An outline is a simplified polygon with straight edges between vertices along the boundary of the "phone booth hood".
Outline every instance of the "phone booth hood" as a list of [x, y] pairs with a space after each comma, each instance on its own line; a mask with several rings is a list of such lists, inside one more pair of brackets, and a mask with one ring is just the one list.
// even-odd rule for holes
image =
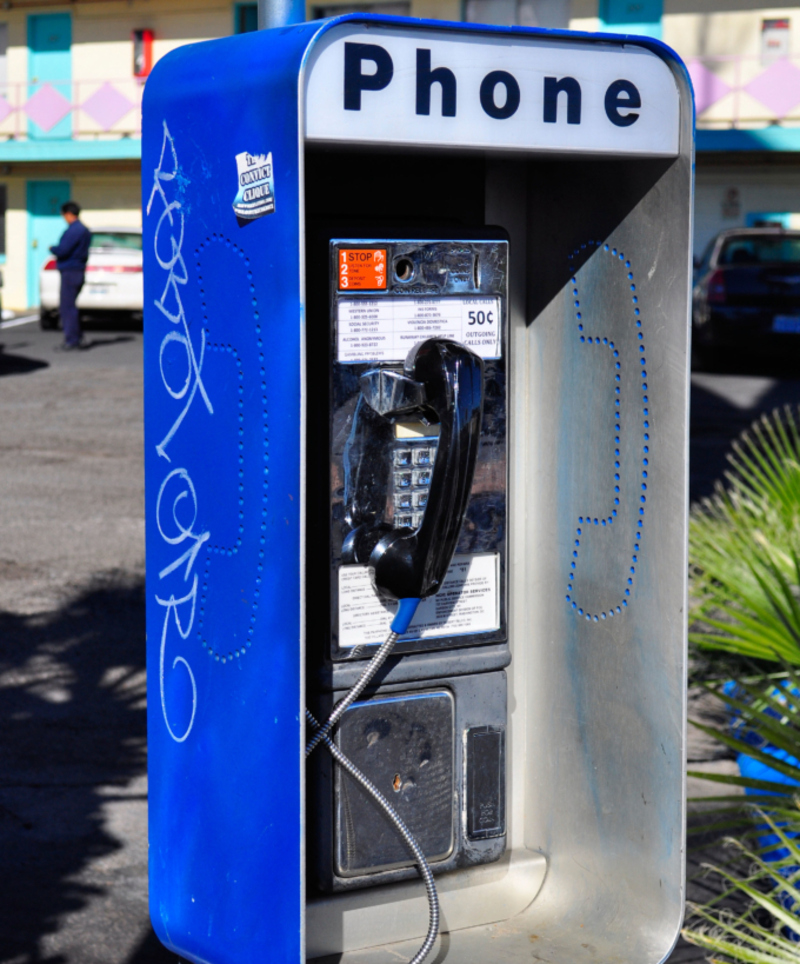
[[342, 964], [410, 958], [425, 928], [424, 895], [419, 880], [313, 899], [306, 894], [304, 756], [305, 620], [314, 593], [304, 577], [314, 534], [305, 507], [306, 425], [315, 418], [305, 374], [306, 344], [318, 335], [305, 311], [308, 287], [328, 281], [306, 275], [306, 216], [372, 211], [407, 228], [416, 204], [440, 203], [442, 218], [468, 208], [509, 236], [509, 584], [508, 851], [500, 862], [439, 877], [443, 916], [439, 953], [455, 964], [536, 958], [558, 964], [600, 960], [647, 964], [665, 960], [678, 936], [684, 904], [684, 786], [688, 460], [688, 361], [694, 104], [686, 70], [674, 53], [655, 40], [352, 15], [177, 48], [156, 65], [144, 91], [143, 139], [150, 909], [161, 942], [185, 959], [213, 964], [299, 961], [343, 953]]

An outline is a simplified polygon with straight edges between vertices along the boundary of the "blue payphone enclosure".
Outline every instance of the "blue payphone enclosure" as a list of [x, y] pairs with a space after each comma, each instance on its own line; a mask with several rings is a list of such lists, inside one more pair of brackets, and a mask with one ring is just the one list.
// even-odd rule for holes
[[[311, 51], [334, 25], [366, 22], [363, 16], [249, 34], [176, 49], [157, 65], [144, 90], [142, 152], [145, 295], [145, 470], [146, 476], [150, 910], [160, 941], [185, 959], [212, 964], [296, 964], [304, 959], [303, 724], [303, 432], [306, 415], [302, 384], [304, 353], [303, 73]], [[644, 156], [671, 158], [679, 155], [689, 164], [690, 94], [684, 81], [680, 120], [656, 118]], [[680, 771], [682, 695], [678, 654], [674, 672], [647, 672], [671, 693], [659, 704], [670, 719], [651, 728]], [[668, 617], [654, 607], [653, 624], [668, 626], [674, 653], [686, 642], [678, 610], [686, 558], [677, 562]], [[481, 39], [504, 31], [369, 17], [370, 26], [410, 26]], [[628, 137], [625, 109], [638, 105], [624, 88], [605, 101], [611, 137]], [[678, 468], [664, 517], [676, 518], [686, 500]], [[682, 816], [679, 801], [669, 798], [658, 818], [673, 836]], [[682, 446], [686, 409], [676, 402], [675, 452]], [[507, 115], [480, 89], [489, 124]], [[689, 289], [687, 280], [673, 300], [679, 316]], [[660, 48], [674, 75], [683, 70], [671, 53]], [[676, 888], [682, 857], [669, 857]], [[678, 333], [676, 353], [685, 352], [686, 333]], [[579, 141], [583, 130], [556, 126]], [[676, 368], [677, 400], [685, 372]], [[537, 31], [515, 31], [516, 37], [536, 38]], [[688, 257], [673, 279], [689, 272]], [[604, 84], [620, 84], [612, 70]], [[556, 135], [546, 124], [541, 137]]]
[[[149, 814], [151, 915], [161, 941], [197, 961], [298, 961], [301, 955], [301, 656], [300, 647], [301, 351], [302, 335], [297, 75], [314, 26], [279, 34], [255, 34], [174, 52], [147, 83], [142, 165], [145, 236], [145, 304], [146, 478], [150, 788]], [[235, 154], [271, 154], [276, 163], [270, 185], [275, 212], [239, 227], [233, 205], [238, 189]]]

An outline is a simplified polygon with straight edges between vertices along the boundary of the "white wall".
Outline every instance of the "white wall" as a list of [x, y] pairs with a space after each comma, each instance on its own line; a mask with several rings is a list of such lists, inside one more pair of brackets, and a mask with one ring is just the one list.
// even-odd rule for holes
[[[698, 169], [696, 173], [695, 226], [694, 252], [699, 255], [713, 236], [723, 229], [744, 226], [748, 212], [800, 212], [800, 168], [781, 168], [761, 166], [743, 168]], [[723, 202], [728, 188], [738, 188], [740, 207], [738, 217], [723, 217]]]

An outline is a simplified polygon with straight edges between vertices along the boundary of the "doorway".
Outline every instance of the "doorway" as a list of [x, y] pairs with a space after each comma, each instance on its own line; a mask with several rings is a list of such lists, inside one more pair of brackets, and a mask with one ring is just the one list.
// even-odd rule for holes
[[66, 226], [61, 216], [60, 206], [70, 199], [70, 181], [27, 181], [28, 242], [27, 261], [27, 297], [29, 307], [39, 306], [39, 273], [46, 260], [51, 258], [49, 247], [57, 243]]

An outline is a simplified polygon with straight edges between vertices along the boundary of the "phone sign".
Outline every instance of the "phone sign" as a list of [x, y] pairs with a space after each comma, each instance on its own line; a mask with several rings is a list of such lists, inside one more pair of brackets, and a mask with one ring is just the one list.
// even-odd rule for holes
[[338, 280], [340, 290], [367, 290], [386, 289], [387, 283], [387, 249], [377, 249], [354, 248], [354, 249], [339, 249]]

